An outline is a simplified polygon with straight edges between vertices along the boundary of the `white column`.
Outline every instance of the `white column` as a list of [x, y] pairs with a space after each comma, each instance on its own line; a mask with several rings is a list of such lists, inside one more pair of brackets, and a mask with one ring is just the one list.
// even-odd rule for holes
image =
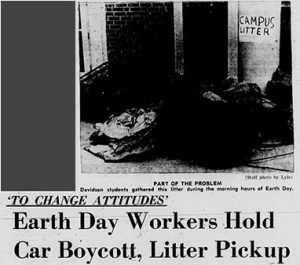
[[236, 1], [228, 1], [228, 76], [234, 77], [238, 78], [238, 2]]
[[91, 70], [91, 53], [89, 39], [89, 29], [88, 10], [88, 3], [79, 3], [80, 12], [81, 16], [81, 21], [82, 31], [81, 29], [82, 35], [83, 55], [84, 67], [84, 71], [87, 72]]
[[175, 72], [181, 75], [185, 74], [184, 73], [184, 58], [183, 37], [183, 11], [182, 2], [174, 2], [174, 30], [175, 60]]
[[107, 47], [106, 26], [106, 22], [105, 3], [90, 2], [88, 3], [80, 3], [80, 4], [82, 31], [83, 44], [84, 62], [85, 72], [86, 72], [94, 68], [107, 61]]

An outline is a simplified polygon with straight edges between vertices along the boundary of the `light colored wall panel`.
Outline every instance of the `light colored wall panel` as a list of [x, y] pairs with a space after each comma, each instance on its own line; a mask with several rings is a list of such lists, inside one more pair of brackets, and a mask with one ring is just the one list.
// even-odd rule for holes
[[106, 24], [105, 3], [98, 3], [90, 2], [88, 3], [79, 3], [80, 13], [81, 11], [81, 17], [83, 49], [84, 65], [85, 73], [93, 69], [103, 63], [107, 61], [107, 47], [106, 28]]
[[183, 11], [182, 2], [174, 2], [174, 38], [175, 44], [174, 42], [175, 48], [175, 72], [181, 75], [185, 74], [184, 73], [184, 57], [183, 36]]
[[228, 76], [237, 77], [238, 77], [238, 2], [234, 1], [229, 1], [228, 4]]

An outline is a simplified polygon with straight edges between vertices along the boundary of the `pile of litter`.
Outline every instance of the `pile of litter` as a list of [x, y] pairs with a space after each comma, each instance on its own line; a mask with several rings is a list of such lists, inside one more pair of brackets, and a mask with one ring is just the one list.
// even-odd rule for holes
[[222, 82], [214, 84], [201, 84], [189, 83], [184, 79], [179, 81], [164, 102], [163, 110], [160, 114], [159, 134], [160, 138], [159, 144], [164, 150], [166, 154], [169, 151], [177, 156], [192, 160], [203, 166], [214, 168], [225, 168], [242, 165], [246, 162], [260, 144], [262, 139], [261, 134], [268, 113], [274, 113], [276, 110], [276, 104], [266, 97], [258, 85], [254, 83], [244, 82], [239, 83], [236, 78], [230, 77]]
[[[107, 90], [102, 97], [103, 101], [95, 101], [95, 106], [99, 105], [99, 110], [102, 114], [101, 122], [95, 124], [95, 130], [90, 137], [90, 143], [84, 149], [107, 161], [120, 161], [135, 156], [139, 156], [154, 149], [167, 155], [172, 155], [195, 160], [204, 166], [216, 168], [237, 166], [245, 163], [264, 138], [274, 137], [287, 142], [293, 142], [292, 89], [291, 77], [277, 69], [272, 78], [268, 83], [265, 95], [257, 84], [244, 82], [240, 83], [235, 78], [230, 77], [218, 84], [204, 85], [175, 80], [169, 90], [164, 91], [161, 103], [140, 105], [119, 109], [109, 107], [109, 101], [118, 106], [119, 99], [123, 97], [118, 93], [110, 98], [110, 86], [104, 86]], [[108, 67], [105, 65], [81, 80], [81, 88], [90, 91], [96, 91], [101, 94], [100, 86], [109, 76]], [[118, 91], [114, 86], [114, 91]]]

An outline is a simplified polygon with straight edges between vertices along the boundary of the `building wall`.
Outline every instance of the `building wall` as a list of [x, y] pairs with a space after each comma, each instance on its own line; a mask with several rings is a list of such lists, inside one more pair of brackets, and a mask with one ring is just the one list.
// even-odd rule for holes
[[163, 3], [146, 2], [148, 3], [136, 2], [130, 3], [106, 3], [106, 18], [107, 40], [108, 59], [110, 63], [140, 64], [140, 67], [144, 67], [148, 72], [159, 71], [169, 75], [174, 69], [174, 38], [173, 15], [173, 3], [169, 2]]
[[291, 13], [290, 2], [286, 1], [284, 1], [283, 3], [282, 1], [281, 16], [281, 26], [280, 47], [280, 68], [285, 72], [289, 74], [293, 73], [292, 72], [292, 59], [291, 38]]

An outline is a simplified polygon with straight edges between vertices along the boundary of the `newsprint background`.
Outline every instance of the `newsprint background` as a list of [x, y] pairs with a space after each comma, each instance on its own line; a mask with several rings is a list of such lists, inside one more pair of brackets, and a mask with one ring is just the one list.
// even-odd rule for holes
[[[179, 139], [175, 142], [171, 153], [151, 151], [151, 155], [142, 158], [117, 161], [110, 161], [116, 154], [107, 149], [110, 134], [117, 130], [110, 130], [103, 108], [99, 107], [99, 118], [86, 120], [87, 114], [95, 114], [95, 109], [82, 110], [93, 100], [82, 93], [82, 81], [93, 68], [112, 58], [125, 58], [127, 50], [122, 47], [124, 39], [120, 44], [108, 40], [118, 37], [116, 33], [106, 32], [110, 25], [103, 27], [103, 23], [111, 23], [113, 30], [124, 15], [133, 20], [139, 16], [129, 14], [130, 6], [142, 12], [143, 5], [152, 6], [151, 14], [155, 13], [153, 6], [161, 5], [166, 12], [170, 8], [175, 27], [171, 27], [174, 40], [174, 50], [165, 49], [162, 53], [156, 51], [146, 58], [154, 60], [147, 71], [155, 66], [161, 71], [174, 66], [180, 80], [173, 78], [171, 89], [196, 85], [198, 73], [194, 69], [202, 55], [207, 64], [199, 66], [207, 78], [204, 84], [206, 95], [222, 100], [211, 83], [219, 80], [216, 76], [227, 77], [222, 75], [222, 47], [213, 46], [220, 60], [210, 65], [207, 53], [184, 55], [185, 42], [190, 44], [189, 49], [194, 49], [193, 41], [199, 45], [206, 40], [192, 37], [197, 31], [197, 27], [190, 24], [189, 38], [184, 38], [184, 17], [190, 8], [189, 18], [200, 19], [195, 10], [205, 9], [201, 15], [207, 18], [211, 15], [217, 21], [211, 21], [214, 31], [221, 35], [225, 10], [239, 17], [247, 17], [252, 9], [247, 6], [263, 5], [262, 1], [248, 2], [154, 2], [139, 2], [76, 2], [76, 114], [76, 192], [70, 192], [24, 192], [2, 191], [0, 206], [0, 265], [37, 264], [153, 264], [256, 265], [279, 264], [296, 265], [300, 264], [299, 240], [300, 236], [300, 192], [299, 169], [297, 155], [299, 151], [299, 75], [300, 71], [299, 44], [299, 15], [300, 5], [295, 1], [291, 2], [292, 65], [294, 133], [293, 142], [286, 145], [291, 155], [277, 163], [270, 162], [253, 167], [251, 163], [229, 166], [230, 158], [225, 165], [207, 163], [203, 165], [193, 157], [177, 157], [176, 148], [183, 148]], [[234, 55], [233, 47], [240, 47], [246, 56], [254, 61], [255, 46], [247, 46], [253, 36], [245, 35], [238, 39], [232, 38], [229, 46], [225, 48], [226, 58], [230, 58], [228, 69], [230, 75], [242, 75], [244, 79], [256, 77], [260, 86], [272, 77], [266, 77], [268, 70], [264, 69], [247, 75], [246, 67], [237, 66], [236, 62], [244, 62], [244, 56]], [[270, 70], [276, 59], [272, 57], [278, 50], [279, 31], [271, 33], [279, 24], [269, 22], [267, 35], [274, 41], [270, 48], [267, 40], [253, 40], [261, 47], [269, 47]], [[271, 8], [262, 8], [265, 17], [280, 17], [275, 6], [281, 6], [280, 2], [265, 1]], [[154, 20], [147, 26], [152, 25], [167, 39], [170, 25], [160, 22], [154, 14]], [[112, 84], [106, 83], [110, 90], [124, 82], [119, 80], [123, 70], [128, 70], [126, 66], [117, 71]], [[139, 83], [134, 88], [150, 87], [156, 83], [144, 76], [139, 79], [135, 76]], [[110, 113], [116, 116], [127, 111], [122, 91], [116, 105], [122, 105], [123, 109]], [[175, 57], [165, 65], [154, 61], [174, 52]], [[99, 27], [93, 29], [89, 16], [102, 17]], [[93, 34], [106, 41], [95, 48], [92, 44]], [[144, 148], [130, 149], [136, 142], [129, 142], [129, 151], [143, 153]], [[150, 37], [135, 35], [136, 43], [141, 40], [152, 41]], [[102, 138], [93, 145], [88, 138], [92, 135]], [[90, 27], [90, 32], [84, 38], [84, 27]], [[135, 71], [145, 66], [136, 61]], [[203, 32], [208, 35], [210, 30], [207, 24]], [[145, 34], [145, 26], [139, 24], [141, 32]], [[167, 82], [163, 77], [156, 75], [160, 82]], [[264, 154], [258, 153], [254, 159], [261, 159]], [[230, 15], [229, 22], [239, 24]], [[214, 69], [216, 74], [211, 75], [207, 69]], [[103, 141], [104, 126], [108, 135]], [[118, 15], [109, 19], [108, 12]], [[187, 126], [180, 120], [177, 127]], [[143, 102], [143, 93], [139, 93], [138, 98]], [[139, 217], [141, 227], [134, 224]], [[116, 55], [112, 51], [117, 51], [119, 47], [122, 52]], [[217, 7], [222, 4], [227, 6], [224, 10]], [[188, 80], [180, 78], [189, 73]], [[156, 99], [156, 95], [146, 94]], [[201, 48], [208, 49], [211, 44]], [[108, 157], [103, 150], [109, 151]], [[183, 95], [183, 101], [189, 98]], [[191, 118], [188, 122], [197, 122]], [[145, 105], [139, 104], [141, 110]], [[229, 148], [227, 154], [232, 155]], [[191, 144], [190, 139], [185, 140]]]

